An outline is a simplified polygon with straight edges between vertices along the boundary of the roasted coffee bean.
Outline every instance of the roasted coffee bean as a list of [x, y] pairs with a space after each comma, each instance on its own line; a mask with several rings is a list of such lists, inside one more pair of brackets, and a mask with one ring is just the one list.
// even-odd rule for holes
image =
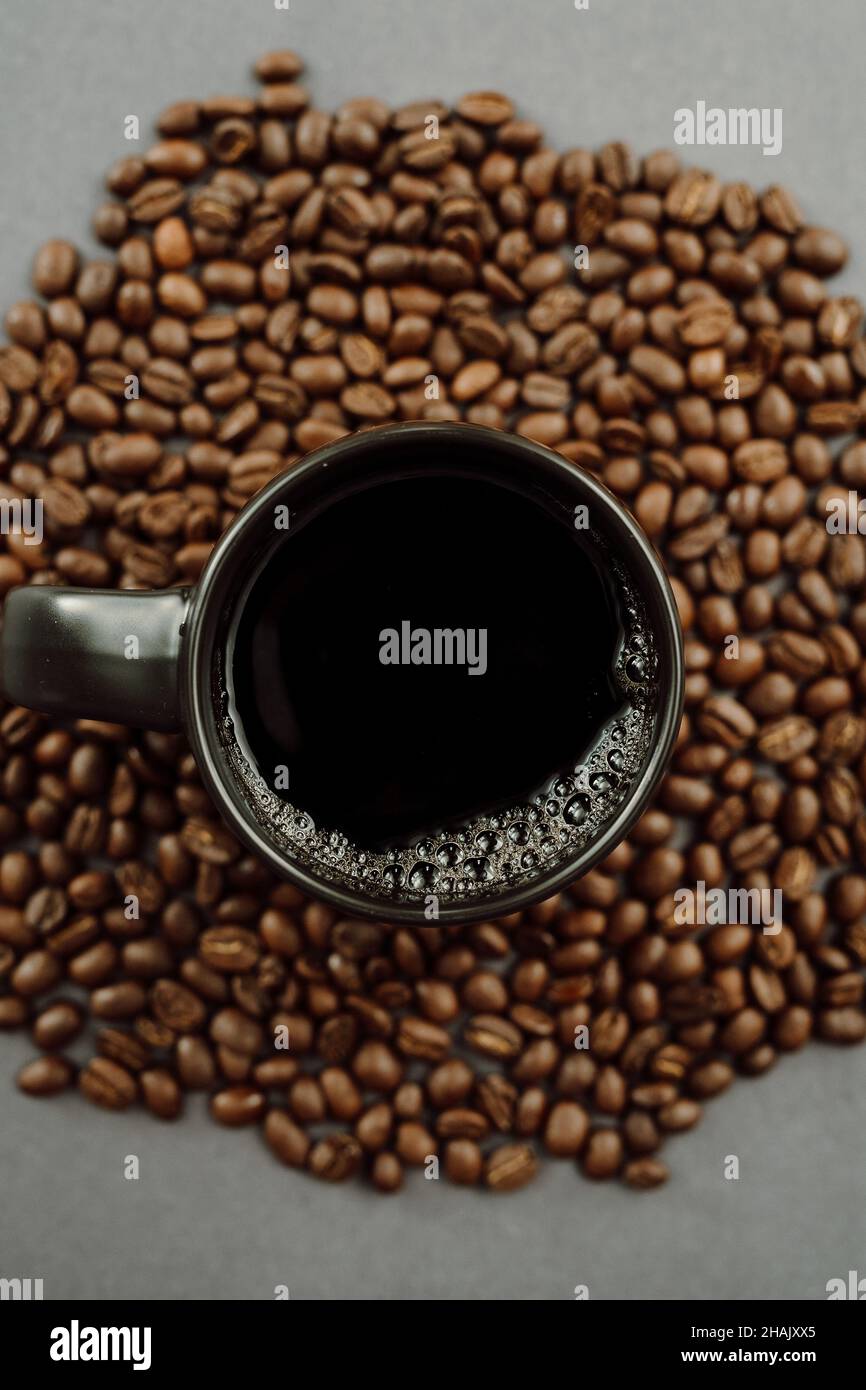
[[729, 1064], [718, 1059], [712, 1059], [694, 1068], [689, 1077], [689, 1089], [693, 1095], [701, 1099], [718, 1094], [729, 1086], [733, 1079], [733, 1070]]
[[346, 1134], [334, 1134], [314, 1144], [307, 1157], [306, 1166], [313, 1175], [327, 1182], [338, 1182], [346, 1180], [354, 1174], [360, 1164], [362, 1154], [361, 1147], [353, 1136]]
[[478, 1110], [460, 1106], [443, 1110], [438, 1116], [435, 1125], [437, 1134], [445, 1138], [459, 1137], [480, 1140], [488, 1134], [490, 1127], [490, 1120]]
[[65, 1058], [56, 1054], [47, 1052], [40, 1057], [25, 1065], [18, 1074], [17, 1081], [19, 1088], [27, 1094], [34, 1096], [47, 1096], [56, 1094], [68, 1087], [74, 1079], [75, 1071], [71, 1063]]
[[183, 1035], [176, 1042], [176, 1064], [181, 1079], [185, 1087], [190, 1090], [207, 1090], [213, 1085], [216, 1077], [216, 1069], [212, 1053], [204, 1040], [196, 1036]]
[[589, 1117], [584, 1109], [576, 1102], [563, 1100], [555, 1104], [548, 1115], [543, 1136], [545, 1148], [552, 1154], [559, 1156], [576, 1156], [582, 1148], [589, 1131]]
[[264, 1094], [256, 1088], [245, 1085], [236, 1085], [217, 1092], [211, 1099], [211, 1113], [217, 1122], [230, 1127], [240, 1127], [257, 1123], [266, 1112], [267, 1104]]
[[483, 1077], [478, 1081], [476, 1090], [479, 1107], [489, 1119], [495, 1128], [501, 1132], [506, 1132], [512, 1127], [515, 1107], [518, 1093], [516, 1087], [504, 1077], [493, 1073]]
[[123, 1109], [128, 1107], [136, 1097], [137, 1087], [133, 1076], [122, 1066], [108, 1058], [95, 1057], [85, 1066], [79, 1077], [79, 1087], [85, 1097], [95, 1104], [108, 1109]]
[[437, 1063], [445, 1056], [450, 1047], [450, 1038], [446, 1031], [424, 1019], [408, 1017], [403, 1019], [398, 1027], [396, 1038], [396, 1047], [405, 1055]]
[[11, 973], [10, 980], [13, 989], [22, 997], [26, 998], [46, 993], [56, 985], [62, 974], [60, 965], [55, 956], [48, 951], [34, 950], [24, 955]]
[[522, 1044], [522, 1035], [518, 1027], [495, 1015], [477, 1014], [469, 1021], [464, 1032], [464, 1039], [468, 1047], [475, 1051], [494, 1058], [512, 1059], [517, 1056]]
[[265, 1138], [272, 1151], [279, 1160], [289, 1166], [300, 1168], [304, 1166], [311, 1146], [311, 1142], [305, 1131], [283, 1110], [272, 1109], [267, 1114], [264, 1127]]
[[526, 1144], [513, 1143], [499, 1146], [491, 1151], [484, 1163], [484, 1183], [495, 1192], [510, 1192], [522, 1188], [536, 1176], [538, 1169], [538, 1161], [534, 1150]]
[[150, 1006], [159, 1021], [175, 1031], [184, 1033], [197, 1031], [204, 1023], [207, 1011], [205, 1005], [192, 990], [176, 981], [166, 978], [156, 982], [151, 992]]
[[650, 1189], [661, 1185], [667, 1181], [669, 1176], [669, 1171], [664, 1164], [654, 1158], [638, 1158], [630, 1161], [626, 1164], [623, 1173], [624, 1180], [629, 1186], [639, 1189]]
[[[667, 780], [625, 844], [560, 898], [479, 928], [417, 929], [339, 919], [249, 858], [214, 812], [181, 740], [83, 720], [67, 729], [17, 706], [0, 715], [3, 802], [0, 817], [0, 1027], [29, 1025], [45, 1057], [24, 1067], [21, 1089], [47, 1095], [75, 1077], [61, 1053], [91, 1019], [107, 1020], [77, 1084], [94, 1103], [121, 1109], [136, 1098], [165, 1119], [180, 1114], [184, 1091], [205, 1090], [222, 1124], [258, 1124], [278, 1160], [336, 1182], [367, 1164], [373, 1185], [387, 1193], [440, 1147], [447, 1177], [507, 1192], [535, 1174], [534, 1136], [546, 1153], [575, 1157], [586, 1175], [649, 1189], [668, 1177], [655, 1151], [740, 1073], [755, 1076], [814, 1036], [841, 1043], [862, 1040], [866, 949], [866, 723], [863, 719], [866, 557], [861, 536], [831, 530], [826, 505], [866, 486], [862, 430], [866, 352], [861, 304], [824, 283], [848, 258], [836, 233], [806, 224], [790, 192], [719, 181], [661, 151], [642, 161], [622, 142], [559, 154], [498, 92], [390, 109], [375, 98], [346, 102], [335, 115], [309, 108], [299, 55], [283, 49], [258, 61], [262, 96], [177, 102], [160, 116], [156, 143], [114, 167], [93, 227], [112, 252], [84, 264], [70, 242], [48, 241], [33, 262], [34, 295], [10, 309], [0, 361], [0, 438], [10, 499], [44, 498], [45, 541], [32, 549], [11, 535], [0, 561], [0, 594], [28, 581], [139, 588], [195, 582], [219, 534], [249, 497], [307, 451], [358, 428], [394, 419], [469, 419], [539, 440], [602, 477], [650, 535], [671, 578], [686, 637], [686, 716]], [[691, 886], [782, 890], [786, 925], [771, 934], [746, 917], [717, 925], [678, 920], [676, 893]], [[576, 240], [592, 247], [591, 267], [569, 280], [561, 252]], [[63, 980], [90, 993], [86, 1005], [52, 997]], [[312, 1137], [307, 1127], [337, 1120], [354, 1133]], [[294, 247], [290, 272], [269, 263], [283, 240]], [[429, 115], [440, 121], [439, 141], [424, 138]]]
[[130, 980], [108, 985], [93, 991], [90, 998], [90, 1009], [94, 1016], [101, 1019], [124, 1019], [134, 1017], [146, 1007], [147, 997], [145, 990], [139, 983]]
[[38, 1046], [47, 1052], [53, 1052], [75, 1039], [83, 1029], [85, 1021], [84, 1013], [78, 1006], [70, 1002], [62, 1001], [48, 1006], [36, 1018], [33, 1025], [33, 1037]]
[[476, 1142], [467, 1138], [451, 1139], [445, 1146], [444, 1153], [445, 1170], [450, 1180], [460, 1185], [473, 1185], [479, 1182], [484, 1168], [484, 1160], [481, 1149]]
[[370, 1173], [373, 1184], [380, 1191], [385, 1193], [396, 1192], [403, 1184], [403, 1168], [398, 1157], [390, 1152], [381, 1152], [376, 1155], [371, 1166]]
[[390, 1106], [383, 1101], [372, 1105], [360, 1116], [355, 1126], [355, 1134], [365, 1151], [375, 1152], [384, 1148], [388, 1141], [392, 1129], [394, 1116]]
[[231, 974], [245, 974], [255, 966], [261, 952], [255, 933], [239, 926], [223, 926], [207, 929], [199, 939], [198, 950], [205, 964], [222, 973]]
[[858, 1007], [839, 1007], [821, 1010], [817, 1016], [817, 1031], [820, 1037], [829, 1042], [849, 1044], [862, 1041], [866, 1035], [866, 1014]]
[[353, 1060], [353, 1071], [366, 1090], [388, 1092], [395, 1089], [402, 1079], [403, 1067], [399, 1060], [386, 1044], [376, 1041], [368, 1041], [361, 1044]]
[[141, 1072], [138, 1078], [144, 1103], [149, 1110], [159, 1118], [169, 1120], [177, 1118], [181, 1112], [183, 1100], [181, 1089], [177, 1081], [166, 1068], [151, 1068]]
[[12, 995], [0, 996], [0, 1029], [17, 1029], [27, 1022], [30, 1013], [27, 1001], [18, 996]]
[[[226, 1008], [218, 1011], [213, 1017], [210, 1024], [210, 1034], [212, 1041], [235, 1052], [248, 1056], [256, 1056], [261, 1049], [263, 1040], [263, 1031], [260, 1025], [250, 1018], [240, 1008]], [[291, 1028], [288, 1036], [291, 1044]]]
[[590, 1134], [582, 1155], [582, 1169], [586, 1176], [593, 1179], [605, 1179], [613, 1176], [619, 1171], [623, 1157], [623, 1143], [618, 1130], [613, 1129], [596, 1129]]
[[150, 1049], [141, 1039], [120, 1029], [108, 1028], [100, 1030], [96, 1040], [97, 1048], [101, 1056], [107, 1057], [133, 1072], [141, 1072], [150, 1060]]

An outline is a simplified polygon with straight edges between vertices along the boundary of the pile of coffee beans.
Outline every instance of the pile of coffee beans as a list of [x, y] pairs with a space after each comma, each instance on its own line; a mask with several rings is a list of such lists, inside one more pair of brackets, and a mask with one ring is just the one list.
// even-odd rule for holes
[[[640, 160], [624, 143], [558, 152], [496, 92], [390, 108], [378, 98], [353, 99], [332, 114], [311, 107], [296, 55], [279, 51], [259, 61], [260, 95], [181, 101], [161, 114], [157, 142], [113, 167], [93, 227], [112, 254], [85, 261], [66, 240], [48, 242], [34, 260], [34, 297], [10, 308], [0, 360], [0, 472], [6, 500], [44, 499], [45, 543], [7, 536], [0, 563], [2, 593], [21, 583], [156, 587], [195, 581], [216, 538], [252, 494], [309, 450], [358, 428], [397, 419], [465, 420], [517, 430], [595, 472], [634, 511], [671, 573], [686, 636], [687, 708], [671, 771], [630, 838], [566, 894], [506, 920], [418, 930], [346, 919], [274, 878], [218, 823], [182, 740], [81, 719], [66, 726], [17, 707], [0, 716], [0, 1027], [28, 1030], [41, 1054], [18, 1077], [23, 1091], [44, 1097], [76, 1084], [87, 1101], [118, 1110], [139, 1102], [163, 1120], [180, 1116], [188, 1091], [206, 1091], [219, 1124], [255, 1127], [280, 1161], [334, 1182], [363, 1169], [386, 1192], [435, 1154], [451, 1180], [509, 1192], [532, 1178], [544, 1153], [574, 1159], [585, 1174], [652, 1188], [668, 1176], [657, 1151], [739, 1075], [756, 1076], [814, 1036], [838, 1044], [863, 1040], [866, 927], [866, 550], [856, 525], [828, 530], [827, 503], [866, 487], [866, 351], [860, 302], [827, 289], [847, 250], [834, 232], [808, 224], [788, 191], [723, 183], [664, 150]], [[782, 890], [783, 926], [684, 924], [674, 894], [697, 885]], [[94, 1055], [79, 1068], [66, 1053], [92, 1037]]]

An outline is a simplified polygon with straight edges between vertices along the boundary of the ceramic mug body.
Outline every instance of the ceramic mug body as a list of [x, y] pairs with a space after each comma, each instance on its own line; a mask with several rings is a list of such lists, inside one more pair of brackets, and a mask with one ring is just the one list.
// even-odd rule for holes
[[422, 901], [399, 900], [380, 888], [354, 887], [286, 850], [255, 806], [228, 758], [219, 676], [239, 616], [237, 599], [275, 541], [276, 512], [304, 518], [324, 510], [347, 491], [417, 471], [437, 459], [452, 472], [452, 460], [475, 477], [518, 478], [522, 492], [537, 491], [547, 505], [567, 510], [587, 507], [594, 527], [627, 572], [645, 610], [657, 658], [656, 701], [652, 743], [625, 799], [597, 837], [527, 880], [464, 900], [442, 900], [436, 922], [463, 923], [506, 915], [560, 891], [608, 855], [643, 812], [667, 765], [681, 720], [684, 686], [682, 639], [674, 598], [651, 544], [625, 509], [593, 476], [541, 445], [513, 435], [466, 424], [412, 422], [362, 431], [323, 447], [268, 484], [241, 511], [216, 544], [197, 584], [193, 588], [143, 592], [28, 586], [7, 595], [0, 646], [0, 683], [8, 700], [61, 717], [83, 717], [185, 734], [213, 803], [238, 839], [283, 877], [348, 914], [429, 926]]

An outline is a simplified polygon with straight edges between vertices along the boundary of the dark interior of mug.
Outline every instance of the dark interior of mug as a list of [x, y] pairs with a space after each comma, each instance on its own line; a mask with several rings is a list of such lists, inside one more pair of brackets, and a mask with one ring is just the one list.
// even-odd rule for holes
[[366, 432], [310, 457], [255, 499], [205, 581], [209, 619], [207, 744], [221, 792], [241, 814], [255, 847], [306, 887], [350, 910], [409, 920], [468, 920], [550, 893], [615, 844], [645, 799], [671, 744], [681, 671], [671, 597], [645, 540], [605, 490], [557, 455], [511, 436], [465, 426], [421, 425]]

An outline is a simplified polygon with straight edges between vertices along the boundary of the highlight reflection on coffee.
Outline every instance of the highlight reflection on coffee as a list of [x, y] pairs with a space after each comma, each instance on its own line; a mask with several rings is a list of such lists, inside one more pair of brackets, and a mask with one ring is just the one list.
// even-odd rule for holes
[[647, 755], [652, 738], [654, 651], [641, 606], [614, 554], [573, 515], [507, 484], [441, 469], [379, 480], [291, 518], [238, 601], [226, 672], [230, 752], [258, 814], [289, 851], [319, 874], [401, 900], [423, 899], [430, 891], [453, 901], [526, 881], [599, 833], [626, 796]]

